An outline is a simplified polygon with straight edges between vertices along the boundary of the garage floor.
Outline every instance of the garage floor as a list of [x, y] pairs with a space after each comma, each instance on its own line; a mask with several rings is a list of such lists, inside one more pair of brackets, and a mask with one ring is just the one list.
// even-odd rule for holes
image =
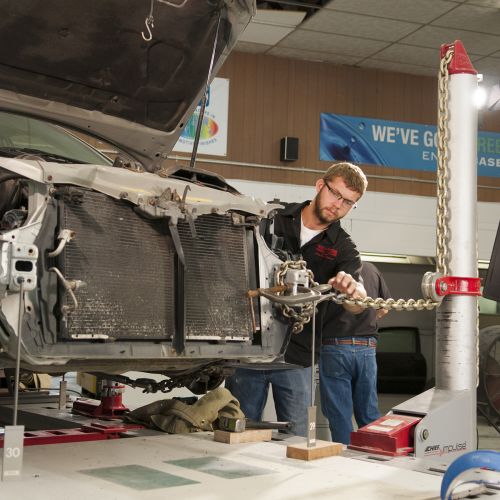
[[392, 499], [408, 496], [414, 499], [429, 499], [438, 497], [442, 477], [343, 457], [334, 457], [308, 462], [285, 458], [286, 448], [283, 442], [258, 443], [231, 445], [214, 442], [211, 432], [185, 436], [160, 434], [96, 442], [25, 447], [22, 480], [0, 483], [1, 498], [8, 500], [38, 499], [75, 500], [94, 498], [101, 500], [130, 499], [217, 499], [234, 497], [238, 499], [274, 499], [335, 498], [352, 500], [357, 498]]
[[[438, 499], [442, 474], [429, 472], [429, 468], [444, 469], [443, 464], [424, 462], [411, 458], [403, 457], [384, 462], [370, 460], [368, 455], [347, 450], [340, 456], [308, 462], [286, 458], [286, 445], [304, 441], [296, 437], [283, 441], [281, 435], [276, 434], [272, 442], [231, 445], [214, 442], [212, 433], [199, 433], [188, 435], [167, 435], [149, 430], [132, 432], [133, 437], [101, 441], [51, 445], [25, 446], [22, 479], [0, 482], [0, 500], [13, 500], [35, 499], [74, 500], [96, 498], [100, 500], [123, 499], [229, 499], [235, 497], [239, 500], [250, 498], [269, 499], [337, 498], [350, 500], [359, 498], [380, 499], [396, 499], [407, 497], [414, 499]], [[136, 407], [156, 399], [170, 397], [164, 394], [146, 395], [139, 390], [127, 388], [124, 395], [124, 403], [130, 407]], [[480, 448], [500, 449], [500, 438], [494, 429], [479, 421]], [[380, 395], [380, 406], [383, 413], [409, 397], [402, 395]], [[36, 410], [37, 415], [59, 414], [57, 405], [51, 404]], [[80, 421], [81, 417], [70, 415], [66, 418]], [[500, 498], [500, 494], [487, 498]]]

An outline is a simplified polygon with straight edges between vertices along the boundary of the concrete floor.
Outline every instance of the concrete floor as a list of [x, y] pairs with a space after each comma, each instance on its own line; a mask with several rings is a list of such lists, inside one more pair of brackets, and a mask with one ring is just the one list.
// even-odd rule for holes
[[[405, 497], [430, 500], [438, 498], [442, 475], [429, 473], [429, 463], [406, 457], [397, 458], [390, 463], [371, 462], [367, 454], [345, 450], [342, 456], [306, 462], [286, 458], [286, 444], [303, 442], [303, 438], [293, 438], [283, 441], [281, 436], [275, 435], [277, 442], [230, 445], [213, 442], [213, 433], [199, 433], [181, 436], [173, 436], [146, 430], [134, 433], [135, 437], [104, 441], [24, 447], [22, 479], [0, 482], [0, 500], [7, 500], [68, 500], [98, 498], [102, 500], [142, 500], [171, 498], [196, 500], [231, 499], [236, 495], [239, 500], [254, 498], [264, 499], [335, 498], [352, 500], [356, 498], [379, 499], [397, 499]], [[123, 400], [128, 407], [134, 408], [158, 399], [173, 396], [164, 394], [144, 395], [140, 389], [127, 388]], [[500, 449], [500, 437], [494, 429], [478, 419], [481, 448]], [[405, 395], [380, 395], [380, 406], [383, 413], [410, 397]], [[72, 375], [66, 377], [72, 390], [79, 391]], [[174, 394], [185, 396], [191, 394], [184, 390]], [[500, 498], [500, 494], [487, 497]]]
[[199, 499], [273, 499], [335, 498], [350, 500], [359, 498], [380, 499], [397, 499], [409, 496], [413, 499], [438, 499], [441, 476], [432, 475], [339, 457], [327, 458], [313, 462], [305, 462], [286, 458], [284, 442], [255, 443], [231, 445], [214, 442], [211, 433], [200, 433], [185, 436], [160, 434], [108, 441], [25, 447], [24, 466], [21, 480], [0, 483], [1, 498], [7, 500], [37, 499], [42, 500], [87, 500], [92, 497], [100, 500]]

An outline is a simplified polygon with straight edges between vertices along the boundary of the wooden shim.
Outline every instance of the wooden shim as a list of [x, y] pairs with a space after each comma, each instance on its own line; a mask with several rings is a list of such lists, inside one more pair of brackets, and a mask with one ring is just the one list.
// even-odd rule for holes
[[308, 448], [306, 442], [300, 444], [288, 445], [286, 455], [289, 458], [304, 460], [308, 461], [322, 458], [340, 455], [343, 450], [343, 445], [340, 443], [325, 441], [316, 441], [315, 446]]
[[272, 437], [272, 429], [252, 429], [241, 432], [231, 432], [219, 430], [214, 430], [214, 441], [230, 444], [245, 443], [253, 442], [270, 441]]

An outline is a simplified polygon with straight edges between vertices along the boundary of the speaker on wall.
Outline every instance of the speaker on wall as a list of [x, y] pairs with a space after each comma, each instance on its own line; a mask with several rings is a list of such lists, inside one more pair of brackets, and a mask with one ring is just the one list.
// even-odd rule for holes
[[280, 141], [280, 161], [296, 161], [298, 158], [298, 153], [299, 139], [296, 137], [291, 137], [285, 136]]

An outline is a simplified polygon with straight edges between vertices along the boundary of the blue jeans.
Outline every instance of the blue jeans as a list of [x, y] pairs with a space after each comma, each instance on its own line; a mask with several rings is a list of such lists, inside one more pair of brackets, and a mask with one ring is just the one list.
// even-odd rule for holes
[[310, 385], [311, 381], [311, 367], [308, 368], [270, 370], [236, 369], [235, 374], [225, 380], [225, 386], [239, 401], [242, 409], [246, 417], [253, 420], [261, 420], [263, 411], [268, 397], [269, 386], [272, 385], [273, 397], [278, 421], [287, 421], [292, 423], [291, 433], [305, 437], [307, 433], [307, 409], [310, 405], [311, 395]]
[[380, 414], [378, 407], [376, 351], [375, 347], [352, 345], [322, 345], [320, 356], [320, 394], [323, 413], [328, 420], [333, 441], [346, 444], [350, 444], [350, 434], [353, 430], [352, 423], [352, 415], [354, 414], [358, 428], [366, 425], [379, 418]]

